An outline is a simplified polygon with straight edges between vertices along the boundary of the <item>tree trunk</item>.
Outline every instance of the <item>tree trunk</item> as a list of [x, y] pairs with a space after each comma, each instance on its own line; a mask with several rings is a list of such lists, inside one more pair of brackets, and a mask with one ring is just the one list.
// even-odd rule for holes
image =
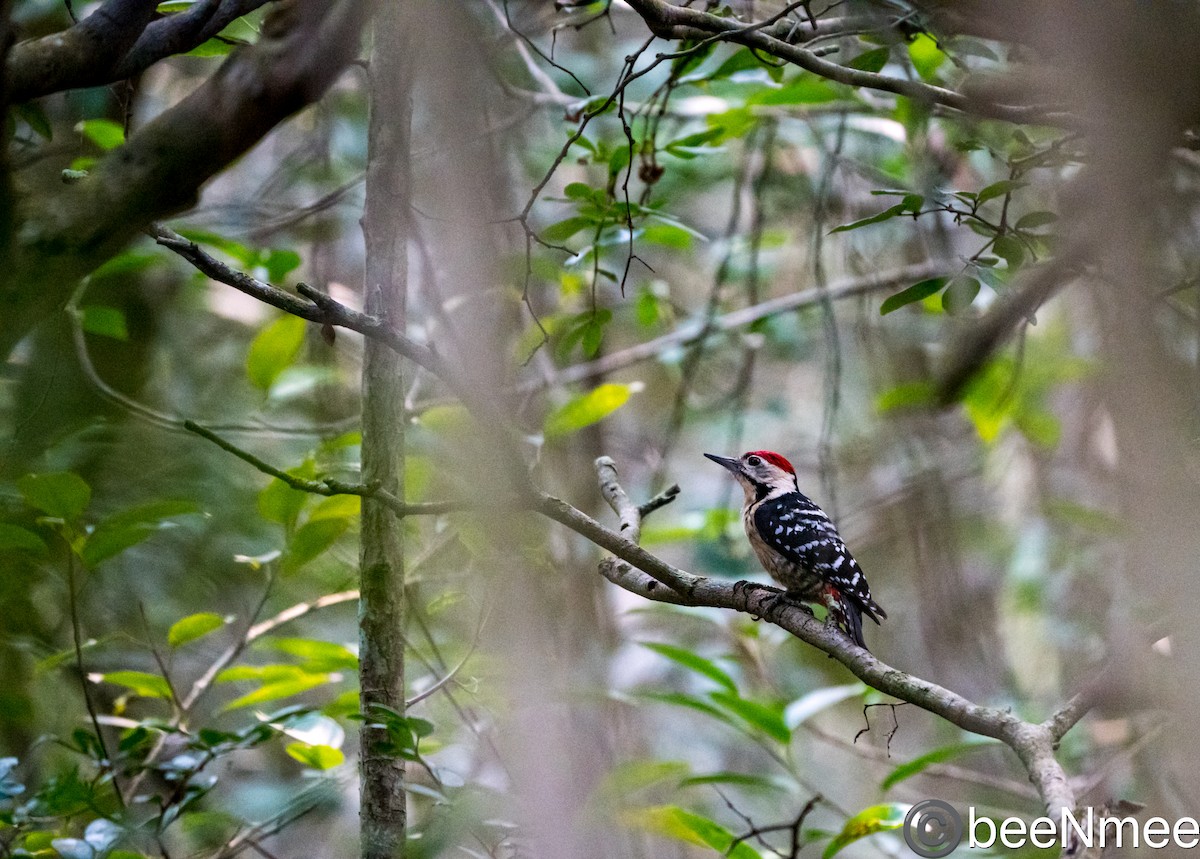
[[[406, 816], [403, 761], [378, 749], [387, 732], [374, 727], [373, 708], [382, 705], [398, 713], [404, 712], [404, 562], [403, 521], [375, 500], [363, 498], [361, 539], [360, 656], [361, 707], [367, 718], [361, 735], [360, 806], [361, 856], [365, 859], [390, 859], [405, 853]], [[403, 331], [407, 278], [407, 251], [410, 174], [411, 70], [407, 67], [405, 29], [401, 24], [407, 5], [393, 1], [379, 5], [370, 75], [370, 117], [365, 210], [363, 224], [366, 245], [365, 310]], [[398, 497], [403, 495], [404, 445], [403, 383], [400, 357], [374, 339], [366, 340], [362, 382], [362, 468], [364, 481], [377, 483]]]

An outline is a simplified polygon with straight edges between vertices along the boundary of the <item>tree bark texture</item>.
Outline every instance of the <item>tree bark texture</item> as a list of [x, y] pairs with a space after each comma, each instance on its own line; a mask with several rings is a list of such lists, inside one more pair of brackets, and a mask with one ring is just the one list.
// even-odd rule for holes
[[[361, 592], [359, 609], [361, 705], [366, 718], [361, 738], [360, 830], [362, 859], [388, 859], [405, 853], [406, 819], [403, 761], [381, 747], [386, 735], [372, 712], [380, 706], [404, 713], [404, 521], [376, 498], [363, 498], [360, 556]], [[408, 270], [407, 252], [410, 175], [411, 72], [403, 23], [408, 5], [392, 2], [380, 4], [370, 74], [370, 114], [365, 212], [362, 223], [366, 242], [365, 312], [403, 331]], [[379, 341], [366, 340], [362, 381], [362, 478], [402, 498], [404, 479], [404, 394], [401, 358]]]

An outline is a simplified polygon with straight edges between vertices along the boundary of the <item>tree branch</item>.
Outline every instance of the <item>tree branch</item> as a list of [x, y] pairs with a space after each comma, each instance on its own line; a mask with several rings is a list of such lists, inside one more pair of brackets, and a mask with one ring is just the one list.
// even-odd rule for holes
[[1069, 124], [1073, 119], [1065, 114], [1050, 113], [1039, 107], [1008, 106], [973, 100], [952, 90], [919, 81], [895, 78], [883, 74], [854, 69], [823, 59], [813, 51], [739, 22], [735, 18], [721, 16], [684, 6], [675, 6], [665, 0], [627, 0], [629, 6], [640, 15], [654, 34], [668, 40], [708, 38], [715, 34], [722, 39], [757, 49], [834, 82], [896, 94], [929, 104], [938, 104], [967, 114], [1022, 123]]
[[407, 503], [375, 484], [348, 483], [330, 478], [311, 480], [297, 477], [273, 466], [223, 438], [214, 432], [190, 420], [184, 420], [183, 427], [187, 430], [209, 440], [219, 447], [251, 465], [261, 472], [279, 480], [296, 490], [324, 496], [351, 495], [375, 499], [384, 504], [398, 517], [417, 515], [437, 515], [469, 509], [474, 505], [467, 502], [450, 501]]
[[100, 85], [120, 79], [114, 71], [145, 30], [158, 4], [158, 0], [109, 0], [84, 20], [62, 32], [16, 44], [10, 51], [5, 64], [11, 103], [19, 103], [62, 90]]
[[[285, 119], [319, 98], [357, 53], [358, 36], [369, 8], [369, 0], [297, 0], [272, 10], [255, 45], [235, 51], [199, 88], [143, 127], [124, 144], [108, 153], [86, 178], [53, 194], [26, 197], [18, 215], [20, 244], [0, 274], [0, 316], [7, 321], [0, 334], [0, 355], [6, 355], [33, 325], [66, 304], [77, 280], [118, 252], [151, 221], [193, 205], [201, 187]], [[111, 0], [104, 8], [130, 9], [132, 0]]]
[[555, 385], [578, 382], [608, 374], [659, 355], [669, 348], [688, 345], [715, 334], [745, 327], [761, 319], [815, 305], [827, 300], [840, 300], [909, 285], [946, 272], [946, 265], [935, 262], [925, 262], [885, 272], [846, 278], [830, 284], [824, 289], [809, 289], [774, 298], [715, 317], [709, 321], [697, 320], [680, 325], [676, 330], [594, 360], [564, 368], [546, 379], [538, 379], [521, 385], [522, 391]]
[[[1061, 735], [1087, 711], [1075, 700], [1044, 724], [1027, 723], [1008, 710], [979, 705], [943, 687], [890, 666], [846, 637], [842, 632], [818, 620], [795, 604], [778, 599], [778, 589], [752, 583], [717, 580], [691, 574], [666, 562], [621, 535], [611, 531], [564, 501], [542, 494], [536, 508], [617, 556], [601, 562], [601, 573], [616, 584], [649, 599], [683, 605], [734, 609], [769, 621], [834, 658], [872, 688], [915, 705], [967, 731], [1000, 740], [1018, 755], [1050, 816], [1056, 819], [1061, 808], [1075, 809], [1075, 797], [1069, 781], [1054, 753]], [[606, 456], [596, 460], [599, 482], [624, 523], [632, 521], [634, 534], [640, 527], [640, 518], [633, 522], [632, 505], [616, 480], [615, 467]]]
[[503, 452], [515, 486], [521, 487], [529, 484], [520, 449], [510, 430], [511, 423], [492, 402], [492, 392], [485, 391], [464, 378], [432, 349], [411, 339], [387, 322], [372, 315], [354, 310], [307, 284], [298, 283], [296, 287], [303, 299], [254, 278], [221, 262], [207, 253], [195, 243], [160, 225], [152, 225], [148, 232], [160, 244], [178, 254], [206, 275], [270, 305], [309, 321], [353, 330], [380, 343], [397, 354], [407, 358], [430, 372], [442, 381], [481, 425], [488, 428], [497, 444], [504, 444]]
[[[139, 74], [160, 60], [192, 50], [212, 38], [238, 18], [259, 8], [272, 0], [202, 0], [183, 12], [172, 14], [151, 22], [112, 73], [112, 80], [120, 80]], [[108, 81], [96, 81], [93, 86]]]

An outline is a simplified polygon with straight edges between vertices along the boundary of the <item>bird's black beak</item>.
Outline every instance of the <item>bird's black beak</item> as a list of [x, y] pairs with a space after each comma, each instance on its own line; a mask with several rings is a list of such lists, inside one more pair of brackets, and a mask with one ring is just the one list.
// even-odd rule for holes
[[737, 458], [732, 458], [706, 453], [705, 452], [704, 456], [722, 466], [735, 474], [740, 473], [740, 462]]

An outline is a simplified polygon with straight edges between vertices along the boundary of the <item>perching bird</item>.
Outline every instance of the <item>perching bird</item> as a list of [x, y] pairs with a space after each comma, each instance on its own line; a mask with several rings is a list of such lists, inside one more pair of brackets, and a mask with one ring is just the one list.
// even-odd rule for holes
[[831, 619], [838, 623], [858, 646], [865, 648], [862, 630], [862, 614], [866, 615], [878, 624], [887, 614], [873, 599], [865, 576], [826, 513], [799, 490], [794, 468], [785, 457], [770, 451], [750, 451], [735, 459], [706, 453], [706, 457], [728, 469], [744, 490], [743, 523], [752, 548], [764, 568], [789, 596], [804, 602], [820, 602], [829, 610]]

